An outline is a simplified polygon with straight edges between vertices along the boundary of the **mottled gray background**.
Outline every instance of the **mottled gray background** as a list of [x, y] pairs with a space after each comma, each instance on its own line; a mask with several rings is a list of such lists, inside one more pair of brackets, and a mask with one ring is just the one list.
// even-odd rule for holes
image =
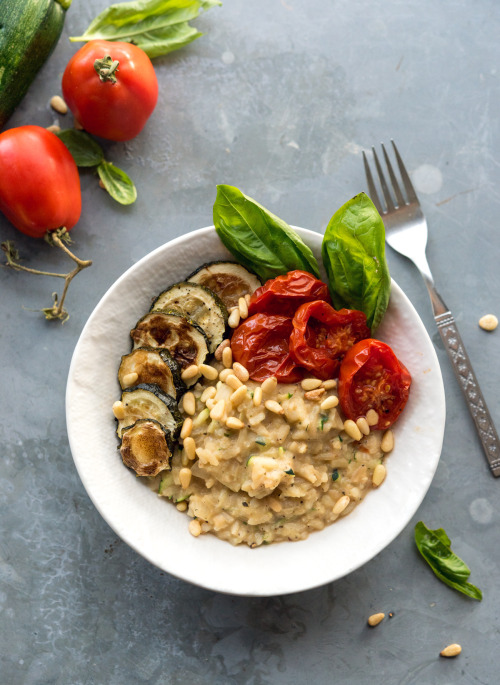
[[[390, 251], [388, 257], [392, 275], [408, 294], [436, 343], [446, 388], [447, 422], [442, 459], [429, 492], [413, 521], [377, 558], [339, 582], [305, 593], [268, 599], [233, 598], [202, 590], [163, 574], [118, 540], [92, 505], [76, 474], [66, 437], [64, 391], [71, 354], [87, 317], [108, 287], [136, 260], [175, 236], [211, 223], [216, 182], [236, 185], [290, 223], [322, 232], [332, 214], [344, 201], [365, 187], [360, 150], [394, 137], [412, 174], [431, 227], [428, 256], [444, 298], [454, 313], [496, 423], [500, 425], [499, 383], [500, 331], [489, 335], [477, 327], [480, 315], [499, 312], [499, 60], [500, 10], [496, 0], [229, 0], [194, 22], [206, 35], [183, 50], [155, 61], [161, 89], [159, 103], [143, 134], [128, 144], [105, 144], [107, 158], [126, 170], [135, 180], [140, 194], [134, 207], [119, 207], [99, 188], [92, 172], [82, 172], [83, 214], [73, 234], [77, 253], [95, 263], [72, 284], [67, 303], [72, 316], [64, 326], [48, 323], [33, 310], [47, 305], [59, 283], [1, 269], [1, 307], [2, 397], [0, 495], [2, 536], [0, 543], [0, 683], [34, 685], [161, 685], [288, 685], [344, 683], [456, 684], [499, 683], [496, 652], [499, 640], [500, 482], [491, 477], [450, 365], [437, 337], [425, 287], [414, 267]], [[55, 115], [48, 103], [75, 48], [66, 38], [81, 33], [107, 0], [73, 0], [60, 43], [8, 125], [71, 123], [71, 116]], [[438, 582], [416, 553], [412, 538], [413, 525], [419, 519], [448, 531], [455, 550], [472, 566], [471, 580], [484, 590], [484, 602], [473, 602]], [[20, 235], [0, 216], [0, 238], [15, 240], [27, 266], [59, 270], [66, 268], [65, 258], [47, 245]], [[366, 627], [366, 617], [375, 610], [395, 613], [373, 631]], [[439, 659], [440, 648], [456, 640], [464, 649], [456, 660]]]

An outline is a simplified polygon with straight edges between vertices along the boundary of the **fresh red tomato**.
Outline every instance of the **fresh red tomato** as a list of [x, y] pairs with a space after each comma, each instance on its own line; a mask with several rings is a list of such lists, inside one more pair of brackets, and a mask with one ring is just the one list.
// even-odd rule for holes
[[375, 410], [379, 416], [379, 422], [372, 428], [379, 429], [387, 429], [397, 420], [408, 400], [411, 381], [411, 375], [403, 364], [399, 361], [391, 348], [383, 342], [370, 338], [359, 342], [350, 349], [345, 356], [340, 368], [338, 389], [340, 405], [346, 417], [353, 420], [363, 416], [371, 409]]
[[289, 338], [293, 327], [291, 317], [258, 313], [246, 319], [235, 331], [231, 339], [231, 347], [234, 360], [242, 364], [248, 371], [253, 380], [260, 382], [274, 375], [280, 383], [297, 383], [304, 376], [289, 353]]
[[301, 305], [297, 310], [293, 319], [293, 330], [290, 337], [290, 352], [296, 363], [312, 372], [317, 378], [324, 379], [337, 377], [342, 359], [348, 350], [358, 341], [370, 336], [370, 331], [366, 323], [365, 313], [354, 310], [342, 309], [338, 311], [325, 301], [319, 300]]
[[0, 134], [0, 209], [11, 223], [20, 231], [32, 237], [43, 237], [46, 231], [64, 227], [69, 231], [77, 222], [81, 213], [81, 198], [80, 181], [77, 167], [68, 149], [56, 135], [39, 126], [23, 126], [7, 130]]
[[293, 317], [298, 307], [304, 303], [317, 300], [323, 300], [330, 303], [330, 298], [327, 285], [306, 271], [296, 270], [268, 281], [254, 292], [249, 302], [249, 314], [252, 315], [259, 312], [278, 314]]
[[156, 106], [158, 95], [158, 83], [153, 66], [149, 58], [142, 49], [130, 43], [99, 40], [93, 40], [85, 44], [70, 60], [63, 75], [62, 88], [64, 99], [76, 118], [86, 131], [97, 136], [116, 141], [130, 140], [139, 134]]

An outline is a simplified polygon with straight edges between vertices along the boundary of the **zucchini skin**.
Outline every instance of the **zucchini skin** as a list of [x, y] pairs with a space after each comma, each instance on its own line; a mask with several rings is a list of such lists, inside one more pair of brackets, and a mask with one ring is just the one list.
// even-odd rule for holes
[[36, 75], [57, 44], [63, 28], [67, 8], [72, 0], [9, 0], [1, 0], [1, 23], [3, 28], [0, 32], [0, 130], [23, 98]]

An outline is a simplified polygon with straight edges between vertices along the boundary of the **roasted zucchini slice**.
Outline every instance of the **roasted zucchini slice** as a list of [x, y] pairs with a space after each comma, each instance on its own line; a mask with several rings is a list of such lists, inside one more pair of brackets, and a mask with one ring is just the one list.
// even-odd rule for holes
[[174, 285], [161, 293], [154, 301], [151, 310], [157, 310], [167, 311], [172, 309], [183, 313], [189, 320], [193, 321], [202, 328], [209, 340], [209, 350], [212, 354], [224, 338], [227, 326], [228, 314], [226, 307], [217, 295], [206, 287], [196, 283], [181, 282]]
[[156, 476], [159, 472], [171, 470], [170, 462], [172, 454], [168, 441], [168, 435], [161, 425], [154, 419], [147, 418], [137, 420], [134, 424], [123, 429], [122, 440], [120, 447], [120, 451], [123, 462], [127, 467], [135, 471], [138, 476]]
[[178, 400], [187, 388], [181, 377], [181, 370], [179, 365], [170, 354], [167, 349], [146, 347], [135, 348], [130, 354], [122, 356], [118, 374], [118, 380], [122, 389], [140, 384], [155, 384], [165, 393]]
[[175, 400], [171, 396], [164, 393], [157, 385], [149, 384], [140, 384], [122, 391], [121, 400], [125, 413], [125, 417], [117, 421], [117, 434], [120, 439], [125, 429], [140, 419], [155, 419], [170, 435], [171, 447], [178, 436], [182, 423], [182, 419]]
[[179, 312], [171, 311], [152, 311], [139, 320], [131, 334], [135, 349], [141, 347], [165, 348], [182, 369], [193, 364], [199, 365], [204, 362], [208, 354], [208, 340], [202, 328]]
[[237, 306], [239, 298], [247, 294], [251, 294], [262, 284], [257, 276], [249, 271], [245, 267], [235, 262], [219, 261], [215, 261], [203, 265], [190, 275], [186, 280], [190, 282], [201, 284], [217, 294], [228, 309]]

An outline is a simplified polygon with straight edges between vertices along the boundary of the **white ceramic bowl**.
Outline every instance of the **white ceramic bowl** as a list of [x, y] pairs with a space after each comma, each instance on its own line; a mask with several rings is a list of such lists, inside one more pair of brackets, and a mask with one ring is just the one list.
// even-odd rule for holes
[[[117, 447], [112, 405], [121, 393], [116, 379], [120, 357], [130, 351], [129, 331], [141, 316], [148, 311], [152, 297], [176, 281], [182, 280], [198, 266], [211, 260], [232, 258], [220, 242], [212, 226], [177, 238], [152, 252], [134, 265], [117, 280], [99, 302], [84, 328], [73, 355], [67, 386], [66, 405], [68, 435], [76, 467], [88, 494], [103, 517], [117, 534], [138, 553], [166, 572], [207, 589], [245, 596], [269, 596], [307, 590], [341, 578], [368, 561], [393, 541], [414, 515], [429, 487], [440, 457], [445, 423], [445, 400], [441, 374], [434, 348], [416, 311], [399, 287], [393, 282], [390, 304], [377, 336], [390, 344], [412, 374], [413, 381], [409, 402], [395, 427], [396, 447], [387, 460], [387, 478], [380, 488], [369, 493], [364, 501], [348, 516], [301, 542], [274, 544], [251, 549], [244, 545], [234, 547], [210, 534], [195, 538], [188, 533], [189, 518], [150, 490], [130, 471], [123, 466]], [[304, 241], [311, 246], [320, 264], [321, 234], [297, 228]]]

